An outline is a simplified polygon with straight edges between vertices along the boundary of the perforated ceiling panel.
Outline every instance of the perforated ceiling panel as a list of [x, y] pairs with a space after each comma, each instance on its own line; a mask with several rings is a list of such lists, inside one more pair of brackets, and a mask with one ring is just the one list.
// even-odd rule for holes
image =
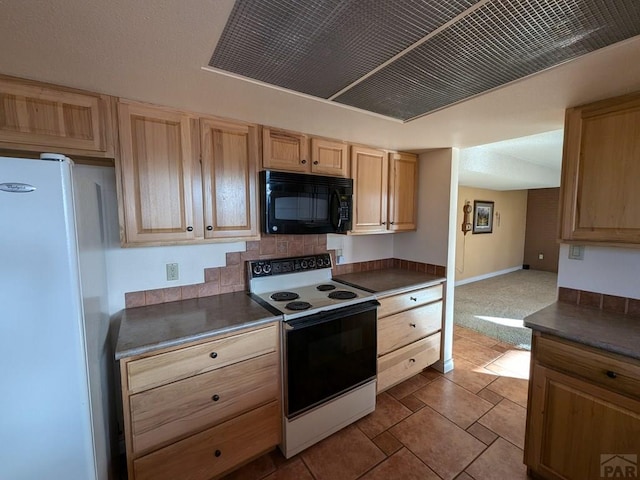
[[[210, 62], [213, 67], [296, 91], [324, 98], [332, 98], [337, 102], [398, 119], [409, 120], [559, 64], [598, 49], [640, 34], [640, 0], [550, 0], [434, 1], [315, 0], [309, 1], [281, 0], [238, 0]], [[401, 52], [405, 53], [378, 70], [374, 70]]]

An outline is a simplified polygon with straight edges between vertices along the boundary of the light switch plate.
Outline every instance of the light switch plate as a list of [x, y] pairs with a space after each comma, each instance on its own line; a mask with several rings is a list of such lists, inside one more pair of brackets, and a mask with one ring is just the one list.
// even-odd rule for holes
[[579, 260], [583, 260], [584, 258], [584, 246], [580, 245], [570, 245], [569, 248], [569, 253], [568, 258], [570, 259]]

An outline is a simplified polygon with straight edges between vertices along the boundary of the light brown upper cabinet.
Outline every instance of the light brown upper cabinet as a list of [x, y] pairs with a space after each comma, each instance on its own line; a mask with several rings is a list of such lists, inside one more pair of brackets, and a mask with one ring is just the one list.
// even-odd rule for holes
[[390, 153], [389, 168], [389, 212], [388, 219], [389, 223], [388, 228], [393, 231], [407, 231], [416, 230], [417, 226], [416, 214], [417, 206], [418, 164], [417, 155], [406, 153]]
[[263, 127], [263, 159], [262, 164], [263, 168], [268, 169], [333, 176], [347, 177], [349, 164], [348, 155], [348, 145], [344, 142], [312, 137], [310, 143], [308, 135], [265, 127]]
[[15, 150], [41, 151], [45, 149], [74, 156], [114, 157], [114, 137], [112, 125], [112, 98], [104, 95], [3, 76], [0, 76], [0, 147]]
[[256, 181], [257, 161], [259, 153], [259, 138], [257, 126], [206, 118], [202, 118], [200, 122], [202, 151], [205, 238], [228, 238], [258, 235], [258, 227]]
[[388, 152], [364, 147], [353, 146], [351, 152], [351, 171], [354, 184], [354, 217], [352, 233], [385, 233], [399, 231], [416, 230], [416, 211], [418, 168], [417, 158], [414, 154]]
[[352, 233], [387, 233], [388, 177], [388, 155], [386, 151], [357, 146], [351, 146], [351, 171], [354, 187]]
[[263, 130], [263, 160], [262, 164], [265, 169], [270, 169], [291, 171], [298, 172], [308, 172], [310, 163], [309, 160], [308, 143], [308, 139], [306, 135], [264, 127]]
[[199, 168], [193, 140], [194, 124], [198, 119], [186, 113], [153, 106], [121, 101], [118, 105], [118, 111], [121, 151], [119, 174], [121, 187], [121, 212], [124, 216], [123, 244], [150, 244], [154, 243], [192, 241], [203, 236], [200, 189], [197, 181]]
[[560, 241], [588, 243], [637, 246], [640, 242], [640, 174], [640, 92], [569, 109], [566, 113], [561, 191]]
[[117, 171], [121, 188], [119, 197], [123, 229], [120, 237], [124, 245], [148, 245], [192, 243], [205, 240], [258, 239], [256, 177], [259, 142], [258, 126], [206, 117], [199, 118], [196, 114], [122, 100], [118, 106], [118, 112], [121, 141], [121, 157]]
[[318, 138], [311, 138], [311, 172], [317, 174], [326, 175], [348, 177], [348, 172], [349, 161], [348, 154], [348, 145], [343, 142]]

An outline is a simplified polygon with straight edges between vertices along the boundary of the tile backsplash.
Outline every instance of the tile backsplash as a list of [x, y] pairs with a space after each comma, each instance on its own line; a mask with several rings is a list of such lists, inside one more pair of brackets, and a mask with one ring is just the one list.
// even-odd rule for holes
[[334, 250], [327, 250], [327, 234], [316, 235], [272, 235], [263, 237], [260, 241], [246, 241], [246, 252], [232, 252], [226, 254], [226, 266], [222, 267], [208, 268], [204, 270], [204, 283], [125, 293], [125, 307], [129, 308], [203, 297], [247, 290], [245, 262], [251, 260], [298, 256], [325, 253], [331, 254], [332, 258], [334, 275], [388, 268], [399, 268], [445, 276], [445, 267], [441, 266], [391, 258], [340, 265], [336, 265]]
[[558, 292], [558, 301], [595, 308], [609, 312], [618, 313], [636, 316], [640, 316], [640, 300], [636, 299], [598, 293], [563, 287], [559, 287]]

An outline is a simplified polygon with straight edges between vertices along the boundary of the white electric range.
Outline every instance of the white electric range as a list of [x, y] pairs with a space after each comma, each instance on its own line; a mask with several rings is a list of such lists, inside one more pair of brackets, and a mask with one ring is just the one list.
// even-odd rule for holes
[[283, 315], [282, 342], [283, 392], [283, 441], [280, 447], [284, 454], [288, 458], [371, 412], [375, 409], [377, 358], [377, 302], [373, 293], [331, 280], [331, 258], [328, 253], [308, 256], [266, 260], [247, 261], [250, 293], [254, 299], [270, 310]]

